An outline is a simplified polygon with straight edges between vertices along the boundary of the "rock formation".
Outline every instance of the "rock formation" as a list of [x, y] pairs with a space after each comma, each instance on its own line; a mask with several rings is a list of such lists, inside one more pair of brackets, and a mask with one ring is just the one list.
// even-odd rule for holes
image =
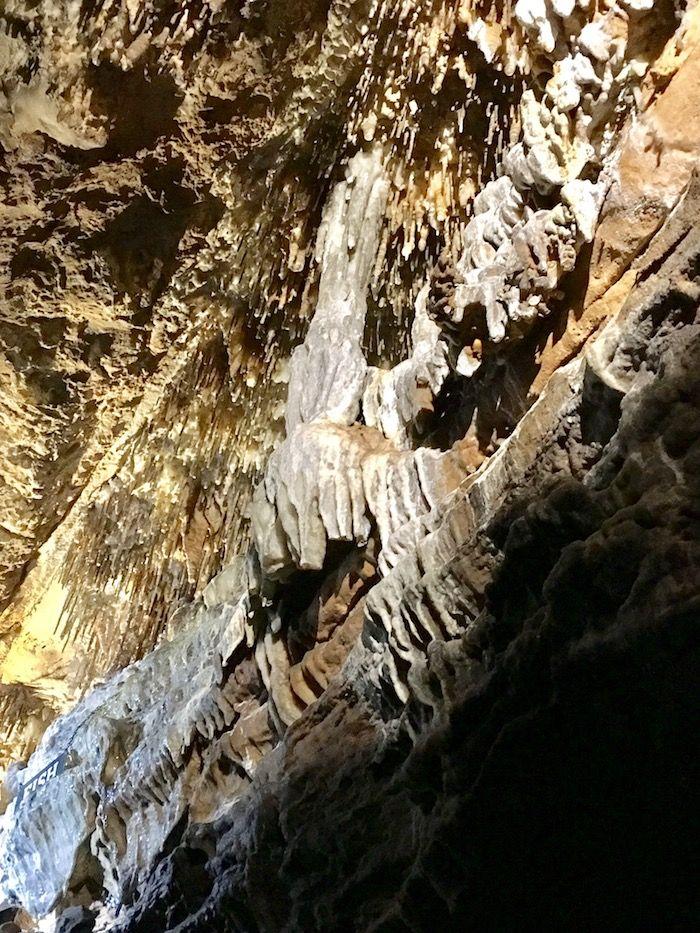
[[0, 133], [3, 234], [0, 255], [0, 429], [1, 563], [0, 724], [5, 779], [0, 800], [0, 918], [15, 929], [124, 932], [682, 928], [700, 919], [692, 868], [697, 670], [695, 616], [700, 598], [700, 162], [700, 6], [661, 0], [516, 0], [320, 0], [296, 7], [267, 0], [89, 0], [67, 3], [8, 0], [0, 14]]

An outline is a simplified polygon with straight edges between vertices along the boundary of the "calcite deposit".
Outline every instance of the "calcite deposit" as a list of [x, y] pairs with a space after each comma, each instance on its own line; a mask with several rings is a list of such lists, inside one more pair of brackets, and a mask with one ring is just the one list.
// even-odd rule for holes
[[267, 0], [7, 0], [0, 11], [0, 505], [0, 933], [11, 930], [136, 933], [565, 929], [680, 929], [699, 921], [690, 814], [696, 781], [697, 612], [700, 601], [700, 6], [678, 0], [516, 0], [320, 0], [296, 5]]

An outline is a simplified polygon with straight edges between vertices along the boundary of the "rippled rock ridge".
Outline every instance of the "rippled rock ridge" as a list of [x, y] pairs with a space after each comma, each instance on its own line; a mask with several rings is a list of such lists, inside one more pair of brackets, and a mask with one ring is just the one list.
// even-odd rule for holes
[[678, 0], [323, 0], [5, 0], [0, 11], [0, 761], [0, 931], [144, 933], [683, 929], [697, 927], [698, 627], [700, 592], [700, 4]]

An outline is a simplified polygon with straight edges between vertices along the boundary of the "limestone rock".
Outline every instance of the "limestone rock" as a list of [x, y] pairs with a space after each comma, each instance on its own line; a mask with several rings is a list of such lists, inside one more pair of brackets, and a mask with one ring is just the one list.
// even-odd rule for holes
[[62, 4], [10, 0], [0, 15], [0, 136], [5, 233], [0, 246], [0, 481], [3, 615], [0, 619], [0, 902], [18, 928], [154, 933], [552, 928], [676, 928], [698, 915], [687, 815], [697, 763], [691, 744], [698, 662], [693, 631], [698, 599], [700, 184], [697, 173], [700, 25], [697, 5], [520, 0], [512, 6], [376, 0], [160, 4], [147, 0]]

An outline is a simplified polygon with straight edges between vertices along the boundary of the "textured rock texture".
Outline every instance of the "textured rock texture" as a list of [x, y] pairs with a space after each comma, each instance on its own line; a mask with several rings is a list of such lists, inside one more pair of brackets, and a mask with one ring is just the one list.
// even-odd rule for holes
[[10, 0], [0, 18], [0, 134], [6, 219], [0, 259], [2, 598], [0, 681], [5, 779], [0, 802], [0, 889], [8, 924], [56, 931], [244, 931], [685, 928], [700, 919], [693, 865], [698, 611], [700, 599], [700, 7], [649, 0], [588, 4], [583, 0], [521, 0], [511, 4], [337, 0], [294, 8], [267, 1], [44, 3]]

